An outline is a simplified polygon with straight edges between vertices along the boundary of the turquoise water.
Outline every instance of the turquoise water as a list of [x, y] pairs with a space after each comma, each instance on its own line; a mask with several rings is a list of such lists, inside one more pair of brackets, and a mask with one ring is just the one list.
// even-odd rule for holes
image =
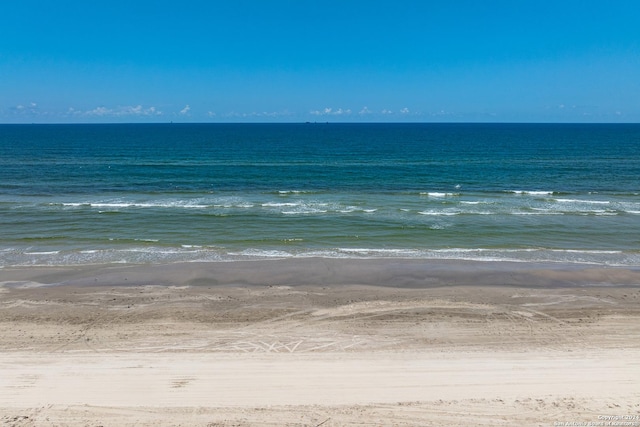
[[391, 257], [568, 262], [640, 266], [640, 125], [498, 124], [132, 124], [124, 125], [0, 125], [0, 266], [146, 263], [300, 257]]

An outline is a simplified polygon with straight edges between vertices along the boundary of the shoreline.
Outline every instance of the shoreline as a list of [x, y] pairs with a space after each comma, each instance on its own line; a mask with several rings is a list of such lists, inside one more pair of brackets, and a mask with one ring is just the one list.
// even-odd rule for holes
[[535, 287], [636, 286], [640, 284], [640, 266], [612, 266], [570, 263], [450, 260], [380, 258], [372, 259], [310, 258], [286, 259], [249, 260], [226, 262], [182, 262], [166, 264], [115, 264], [71, 266], [34, 266], [6, 267], [1, 270], [3, 279], [0, 286], [32, 286], [65, 285], [89, 286], [102, 285], [146, 285], [185, 286], [214, 285], [218, 286], [235, 285], [262, 286], [266, 284], [294, 286], [304, 285], [315, 286], [337, 286], [347, 284], [417, 288], [444, 286], [514, 286]]
[[[278, 247], [245, 249], [223, 249], [194, 245], [162, 246], [133, 246], [124, 247], [103, 247], [99, 249], [85, 249], [85, 246], [69, 248], [46, 246], [37, 248], [8, 248], [0, 249], [0, 270], [24, 267], [79, 267], [109, 265], [156, 265], [190, 263], [215, 263], [287, 261], [302, 261], [312, 259], [320, 259], [350, 261], [394, 261], [481, 263], [506, 263], [540, 265], [563, 265], [621, 267], [640, 267], [640, 255], [634, 246], [621, 249], [585, 248], [581, 249], [525, 248], [437, 248], [433, 249], [421, 248], [347, 248], [343, 247], [325, 248], [300, 247], [283, 245]], [[149, 240], [153, 244], [158, 240]]]

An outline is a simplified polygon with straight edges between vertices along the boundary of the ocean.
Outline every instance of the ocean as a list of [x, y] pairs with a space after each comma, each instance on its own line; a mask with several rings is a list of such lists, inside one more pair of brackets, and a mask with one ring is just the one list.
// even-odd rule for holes
[[394, 258], [569, 263], [640, 267], [640, 124], [366, 124], [302, 123], [298, 124], [146, 124], [0, 125], [0, 268], [37, 265], [158, 264], [179, 262], [257, 260], [291, 258]]

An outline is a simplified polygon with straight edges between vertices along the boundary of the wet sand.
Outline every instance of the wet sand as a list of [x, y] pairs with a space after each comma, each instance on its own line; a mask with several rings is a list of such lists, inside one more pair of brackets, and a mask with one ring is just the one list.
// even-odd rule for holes
[[400, 260], [302, 260], [175, 264], [166, 266], [54, 268], [0, 269], [0, 420], [7, 425], [105, 425], [302, 425], [551, 425], [561, 422], [599, 423], [609, 416], [628, 416], [640, 426], [640, 272], [636, 269], [608, 267]]

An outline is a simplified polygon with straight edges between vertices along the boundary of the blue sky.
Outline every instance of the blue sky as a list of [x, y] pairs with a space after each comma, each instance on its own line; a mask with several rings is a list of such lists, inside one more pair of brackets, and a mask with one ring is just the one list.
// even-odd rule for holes
[[297, 122], [301, 121], [538, 122], [640, 122], [640, 0], [469, 1], [295, 0], [174, 1], [148, 0], [71, 1], [4, 1], [0, 13], [0, 123], [135, 122]]

